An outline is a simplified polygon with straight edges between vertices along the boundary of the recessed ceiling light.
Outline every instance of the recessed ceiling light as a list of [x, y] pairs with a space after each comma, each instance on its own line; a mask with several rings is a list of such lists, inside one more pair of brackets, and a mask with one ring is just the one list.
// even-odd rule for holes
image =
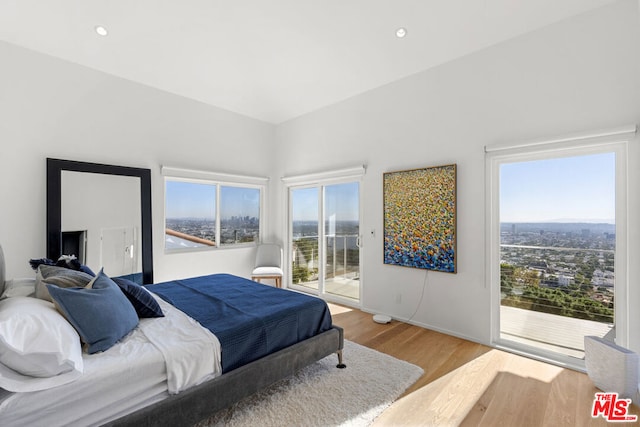
[[98, 35], [103, 36], [107, 36], [108, 34], [108, 32], [106, 28], [102, 26], [95, 26], [95, 31]]
[[405, 28], [401, 27], [396, 30], [396, 36], [399, 38], [403, 38], [407, 35], [407, 31]]

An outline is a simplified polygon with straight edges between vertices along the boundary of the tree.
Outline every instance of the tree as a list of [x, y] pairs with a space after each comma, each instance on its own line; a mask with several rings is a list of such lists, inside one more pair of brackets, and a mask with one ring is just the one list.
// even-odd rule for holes
[[294, 264], [292, 267], [292, 283], [303, 283], [309, 281], [310, 273], [309, 269], [305, 266], [297, 265]]
[[508, 296], [512, 294], [515, 282], [515, 266], [508, 264], [504, 263], [500, 265], [500, 274], [501, 292]]
[[293, 243], [294, 257], [292, 265], [292, 282], [297, 283], [306, 282], [310, 280], [312, 272], [308, 267], [308, 263], [312, 263], [316, 259], [317, 261], [318, 251], [318, 242], [317, 238], [303, 238], [294, 241]]
[[525, 269], [520, 269], [519, 273], [523, 281], [526, 286], [538, 287], [540, 283], [540, 276], [539, 272], [535, 270]]

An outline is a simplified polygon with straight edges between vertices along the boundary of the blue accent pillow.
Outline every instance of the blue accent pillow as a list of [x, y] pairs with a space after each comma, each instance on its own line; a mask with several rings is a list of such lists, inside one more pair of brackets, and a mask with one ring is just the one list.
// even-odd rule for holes
[[150, 318], [165, 317], [158, 303], [148, 291], [139, 285], [125, 278], [119, 277], [115, 277], [111, 279], [117, 284], [133, 306], [138, 315], [139, 318]]
[[90, 276], [95, 277], [96, 275], [87, 265], [81, 264], [79, 268], [79, 271], [83, 272], [90, 275]]
[[55, 304], [78, 332], [83, 342], [87, 344], [87, 353], [91, 354], [107, 350], [129, 333], [137, 326], [139, 321], [136, 311], [117, 285], [101, 271], [85, 288], [63, 288], [53, 285], [46, 285]]

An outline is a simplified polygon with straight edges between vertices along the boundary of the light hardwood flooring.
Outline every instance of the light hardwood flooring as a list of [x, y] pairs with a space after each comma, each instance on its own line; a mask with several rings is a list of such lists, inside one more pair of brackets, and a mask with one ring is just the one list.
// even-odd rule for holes
[[[424, 372], [421, 378], [411, 387], [375, 421], [374, 425], [471, 426], [605, 426], [609, 424], [601, 417], [593, 419], [591, 415], [594, 394], [598, 391], [586, 374], [540, 362], [465, 340], [397, 321], [384, 325], [373, 322], [371, 314], [330, 303], [334, 323], [344, 328], [346, 339], [388, 354], [422, 367]], [[634, 404], [629, 412], [638, 415], [640, 411]], [[640, 424], [636, 423], [615, 423], [620, 426]], [[349, 355], [345, 354], [345, 364], [349, 364]]]

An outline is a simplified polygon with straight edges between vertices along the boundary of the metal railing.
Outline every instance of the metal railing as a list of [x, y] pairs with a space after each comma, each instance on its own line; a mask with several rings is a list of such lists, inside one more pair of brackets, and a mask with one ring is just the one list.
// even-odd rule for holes
[[501, 244], [500, 257], [501, 305], [605, 323], [613, 323], [613, 293], [615, 278], [613, 262], [615, 251], [610, 249], [580, 248]]
[[[324, 269], [326, 278], [345, 277], [353, 276], [352, 279], [359, 279], [359, 251], [358, 240], [359, 236], [354, 234], [345, 234], [339, 235], [326, 236], [326, 255], [325, 253], [326, 262]], [[294, 238], [292, 242], [292, 264], [294, 275], [294, 282], [299, 278], [298, 282], [314, 281], [318, 279], [320, 260], [319, 261], [318, 236], [302, 236], [304, 237]], [[305, 277], [305, 270], [308, 275]]]

